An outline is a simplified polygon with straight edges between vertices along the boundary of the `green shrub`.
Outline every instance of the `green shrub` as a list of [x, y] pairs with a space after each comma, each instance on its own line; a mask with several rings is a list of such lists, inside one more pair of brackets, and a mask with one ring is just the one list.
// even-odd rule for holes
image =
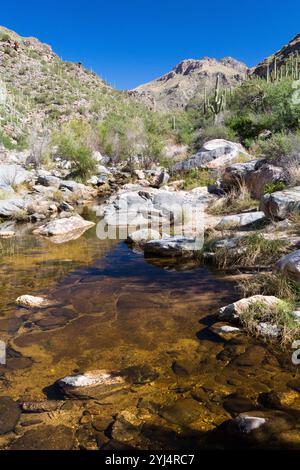
[[276, 160], [282, 157], [289, 155], [292, 150], [292, 145], [291, 141], [290, 136], [281, 132], [273, 135], [270, 139], [266, 140], [259, 140], [258, 145], [258, 150], [261, 156], [270, 160]]
[[79, 178], [84, 179], [91, 175], [96, 169], [96, 163], [92, 155], [92, 149], [89, 141], [91, 137], [91, 130], [88, 124], [83, 121], [75, 120], [64, 125], [60, 132], [55, 133], [53, 137], [53, 144], [57, 146], [59, 156], [72, 162], [74, 167], [74, 176]]
[[2, 32], [1, 34], [0, 32], [0, 42], [6, 42], [10, 41], [11, 38], [9, 34], [7, 33]]
[[237, 115], [233, 116], [226, 121], [226, 125], [236, 134], [242, 143], [246, 146], [248, 146], [250, 142], [259, 136], [260, 132], [271, 127], [272, 117], [265, 115], [260, 115], [251, 114], [247, 115]]
[[265, 185], [264, 190], [264, 194], [271, 194], [275, 192], [284, 190], [287, 187], [285, 182], [279, 181], [275, 181], [277, 182], [272, 182]]

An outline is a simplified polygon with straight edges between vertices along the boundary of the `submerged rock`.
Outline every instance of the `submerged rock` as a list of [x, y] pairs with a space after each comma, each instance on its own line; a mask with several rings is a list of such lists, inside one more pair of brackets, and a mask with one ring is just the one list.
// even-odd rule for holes
[[52, 306], [56, 304], [56, 302], [48, 299], [44, 297], [35, 296], [27, 295], [22, 295], [16, 299], [16, 302], [19, 306], [27, 308], [48, 308], [46, 307]]
[[181, 426], [188, 426], [189, 424], [198, 420], [203, 412], [203, 407], [196, 400], [188, 398], [183, 398], [178, 400], [174, 404], [161, 408], [159, 413], [164, 419], [172, 423], [177, 424]]
[[216, 323], [210, 327], [210, 330], [215, 334], [221, 338], [221, 339], [228, 340], [236, 336], [236, 335], [241, 333], [241, 329], [240, 328], [225, 324], [220, 322], [221, 323]]
[[28, 431], [24, 435], [20, 437], [10, 446], [10, 450], [71, 450], [74, 444], [74, 431], [70, 428], [63, 425], [53, 426], [44, 425]]
[[122, 389], [127, 385], [124, 377], [122, 377], [119, 373], [106, 370], [97, 370], [66, 377], [58, 381], [57, 384], [59, 388], [65, 396], [69, 398], [92, 399], [92, 398], [99, 399], [100, 397], [104, 397]]
[[91, 371], [71, 376], [66, 377], [57, 381], [57, 385], [66, 397], [73, 398], [89, 399], [90, 398], [100, 399], [126, 388], [133, 384], [136, 385], [142, 385], [154, 381], [159, 375], [147, 365], [139, 365], [126, 368], [119, 371], [99, 370]]
[[5, 397], [1, 396], [0, 399], [0, 435], [8, 433], [14, 430], [18, 422], [21, 415], [21, 410], [17, 403], [13, 401], [10, 397]]

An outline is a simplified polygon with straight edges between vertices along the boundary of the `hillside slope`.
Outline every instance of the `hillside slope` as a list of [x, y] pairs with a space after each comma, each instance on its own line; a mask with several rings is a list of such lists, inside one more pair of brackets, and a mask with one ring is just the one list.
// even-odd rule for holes
[[[260, 77], [266, 78], [268, 71], [268, 63], [269, 65], [269, 71], [272, 73], [275, 67], [275, 61], [277, 69], [280, 69], [281, 66], [292, 61], [295, 57], [299, 55], [300, 51], [300, 32], [286, 45], [272, 55], [268, 57], [256, 66], [253, 70], [254, 74]], [[300, 64], [300, 56], [298, 62], [298, 69]], [[290, 72], [293, 65], [290, 62]], [[284, 75], [286, 72], [284, 69], [283, 71]]]
[[131, 95], [142, 100], [153, 108], [158, 110], [183, 109], [191, 100], [203, 96], [205, 91], [209, 94], [215, 85], [217, 74], [220, 78], [220, 85], [227, 88], [234, 87], [245, 79], [248, 70], [246, 65], [230, 57], [219, 60], [206, 57], [200, 60], [189, 59], [183, 61], [173, 68], [170, 72], [155, 80], [140, 86], [131, 91]]
[[23, 38], [16, 33], [0, 26], [0, 113], [1, 133], [4, 138], [13, 145], [21, 143], [33, 127], [39, 129], [44, 126], [50, 127], [55, 126], [57, 122], [62, 122], [74, 118], [84, 117], [90, 120], [103, 118], [110, 111], [117, 110], [128, 105], [137, 106], [128, 96], [125, 92], [117, 91], [107, 84], [96, 74], [86, 69], [79, 63], [64, 62], [52, 51], [51, 47], [33, 38]]

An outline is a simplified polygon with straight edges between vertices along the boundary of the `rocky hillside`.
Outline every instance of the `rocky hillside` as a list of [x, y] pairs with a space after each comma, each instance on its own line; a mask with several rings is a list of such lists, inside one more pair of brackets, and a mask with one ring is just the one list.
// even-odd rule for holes
[[21, 145], [27, 134], [31, 132], [33, 127], [53, 126], [55, 123], [83, 116], [90, 120], [94, 118], [101, 119], [106, 113], [127, 105], [130, 100], [127, 94], [114, 89], [104, 82], [98, 75], [84, 68], [81, 63], [64, 62], [52, 51], [51, 47], [33, 38], [23, 38], [14, 32], [0, 26], [0, 110], [1, 134], [8, 144]]
[[[278, 51], [264, 60], [254, 68], [253, 73], [258, 76], [266, 78], [268, 73], [268, 64], [270, 73], [274, 72], [275, 67], [278, 69], [286, 63], [290, 65], [290, 70], [287, 71], [290, 73], [295, 64], [292, 63], [299, 54], [300, 50], [300, 32], [286, 45], [284, 46]], [[298, 69], [299, 67], [300, 59], [297, 63]], [[286, 72], [284, 69], [283, 71], [284, 75]]]
[[205, 90], [209, 94], [215, 85], [217, 74], [220, 78], [220, 85], [229, 88], [235, 86], [245, 79], [247, 72], [247, 66], [240, 62], [230, 57], [220, 60], [206, 57], [200, 60], [189, 59], [183, 61], [177, 65], [169, 72], [156, 80], [140, 86], [130, 92], [134, 96], [142, 100], [147, 104], [158, 110], [179, 109], [184, 109], [191, 100], [203, 97]]

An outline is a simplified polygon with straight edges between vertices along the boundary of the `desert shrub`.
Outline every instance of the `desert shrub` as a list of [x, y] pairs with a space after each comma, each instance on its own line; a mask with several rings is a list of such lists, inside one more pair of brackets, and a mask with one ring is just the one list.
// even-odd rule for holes
[[216, 178], [211, 170], [194, 168], [185, 173], [181, 174], [183, 181], [184, 179], [183, 187], [185, 190], [189, 190], [193, 189], [197, 187], [202, 187], [211, 185], [215, 183], [216, 179]]
[[226, 122], [226, 124], [232, 132], [236, 134], [241, 142], [246, 146], [249, 147], [253, 140], [257, 138], [261, 132], [265, 129], [272, 127], [271, 123], [273, 118], [269, 115], [247, 114], [238, 114], [230, 117]]
[[1, 33], [0, 34], [0, 42], [9, 42], [11, 38], [9, 34], [4, 32], [3, 32]]
[[231, 129], [230, 128], [225, 126], [220, 125], [218, 126], [213, 126], [205, 128], [200, 130], [197, 135], [194, 143], [195, 149], [197, 149], [201, 148], [204, 143], [210, 140], [217, 139], [223, 139], [231, 141], [236, 141], [237, 139], [236, 133]]
[[[300, 111], [299, 106], [293, 104], [292, 96], [295, 91], [293, 87], [294, 81], [290, 77], [277, 82], [268, 82], [262, 79], [258, 79], [248, 80], [242, 83], [234, 92], [229, 104], [229, 107], [232, 112], [241, 116], [258, 115], [256, 116], [264, 115], [263, 121], [267, 119], [265, 127], [270, 129], [276, 132], [284, 130], [293, 130], [297, 129], [299, 125]], [[247, 122], [242, 127], [243, 134], [247, 129]], [[254, 131], [249, 122], [248, 123], [250, 132]]]
[[270, 160], [277, 160], [281, 158], [290, 154], [292, 150], [292, 144], [290, 136], [282, 132], [275, 134], [268, 140], [260, 140], [258, 143], [258, 147], [260, 155]]
[[84, 179], [91, 175], [95, 171], [96, 163], [92, 155], [92, 131], [90, 127], [85, 121], [75, 120], [64, 125], [61, 130], [55, 133], [52, 140], [53, 144], [57, 146], [57, 152], [61, 158], [71, 161], [74, 167], [74, 176], [79, 178]]

